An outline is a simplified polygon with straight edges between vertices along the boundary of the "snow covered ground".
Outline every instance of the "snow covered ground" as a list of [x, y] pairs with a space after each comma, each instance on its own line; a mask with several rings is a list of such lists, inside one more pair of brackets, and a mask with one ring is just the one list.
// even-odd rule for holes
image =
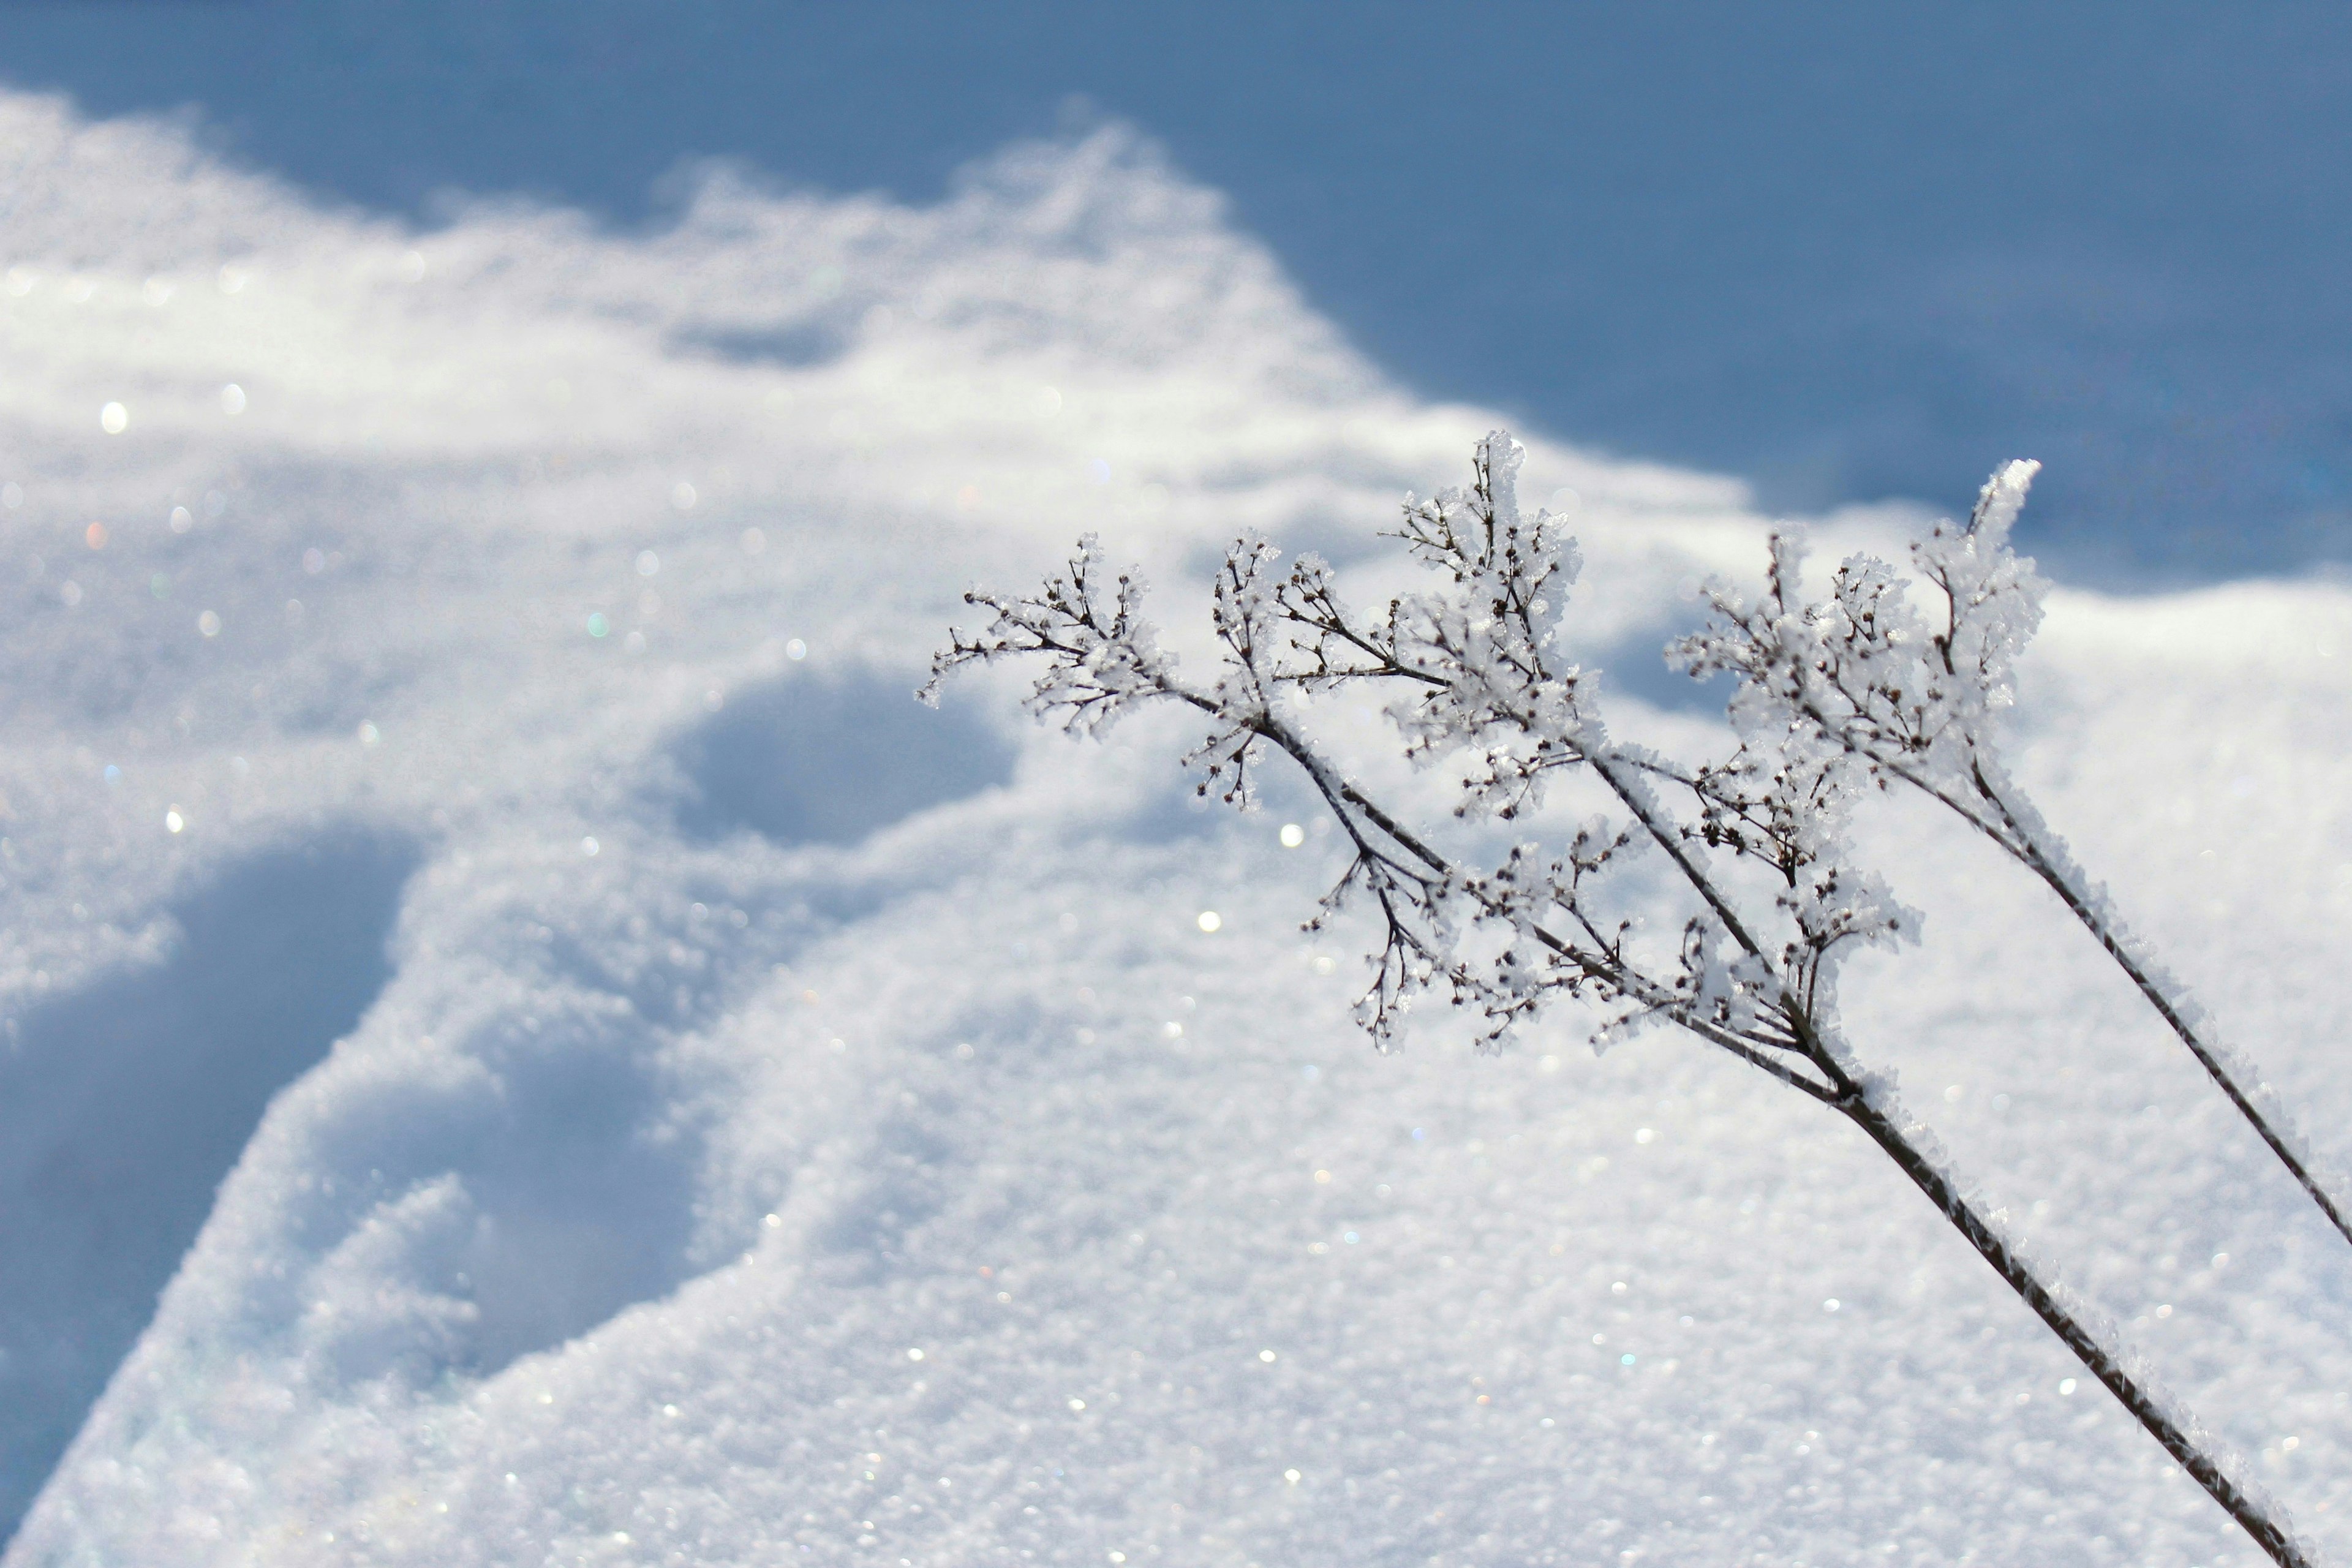
[[[937, 208], [769, 192], [714, 175], [677, 227], [617, 235], [551, 210], [486, 207], [431, 234], [308, 204], [150, 125], [79, 123], [51, 100], [0, 97], [0, 582], [8, 657], [0, 710], [0, 1521], [26, 1512], [5, 1563], [2251, 1563], [2248, 1549], [1856, 1133], [1759, 1076], [1660, 1034], [1593, 1058], [1567, 1018], [1523, 1051], [1479, 1058], [1434, 1027], [1403, 1057], [1374, 1057], [1347, 1020], [1354, 952], [1297, 930], [1336, 862], [1295, 798], [1249, 818], [1196, 809], [1171, 762], [1188, 731], [1147, 722], [1087, 747], [1027, 724], [1013, 684], [962, 683], [936, 714], [908, 700], [968, 580], [1025, 587], [1087, 527], [1148, 565], [1179, 642], [1222, 542], [1247, 525], [1371, 574], [1398, 495], [1458, 480], [1488, 413], [1410, 402], [1304, 307], [1272, 259], [1123, 132], [1004, 152]], [[2338, 1556], [2352, 1549], [2352, 1259], [2048, 897], [1943, 824], [1891, 806], [1873, 827], [1929, 940], [1849, 977], [1851, 1030], [2005, 1209]], [[2027, 781], [2340, 1165], [2350, 1164], [2352, 593], [2284, 582], [2132, 602], [2062, 593], [2034, 658], [2019, 731]], [[1535, 440], [1528, 489], [1574, 489], [1589, 566], [1578, 622], [1628, 730], [1704, 748], [1711, 719], [1655, 662], [1699, 575], [1754, 568], [1764, 529], [1733, 480], [1619, 464]], [[1832, 536], [1885, 533], [1890, 513], [1829, 520]]]

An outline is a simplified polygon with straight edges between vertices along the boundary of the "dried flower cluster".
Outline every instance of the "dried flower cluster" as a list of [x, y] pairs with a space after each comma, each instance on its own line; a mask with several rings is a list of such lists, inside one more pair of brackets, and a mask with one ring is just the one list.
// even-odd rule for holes
[[1746, 730], [1793, 731], [1865, 766], [1874, 782], [1911, 786], [1945, 805], [2044, 883], [2106, 952], [2348, 1243], [2352, 1225], [2317, 1173], [2308, 1149], [2252, 1067], [2219, 1039], [2202, 1011], [2125, 924], [2105, 890], [2084, 873], [2000, 762], [1991, 721], [2013, 700], [2013, 661], [2041, 623], [2046, 585], [2011, 548], [2010, 535], [2039, 465], [2011, 461], [1988, 482], [1966, 526], [1941, 521], [1911, 548], [1918, 577], [1931, 591], [1928, 609], [1916, 606], [1891, 565], [1863, 554], [1838, 568], [1827, 600], [1806, 605], [1799, 593], [1802, 550], [1789, 537], [1774, 538], [1765, 592], [1753, 604], [1727, 587], [1711, 590], [1712, 625], [1668, 649], [1670, 658], [1698, 678], [1727, 671], [1740, 682], [1732, 712]]
[[[1381, 934], [1358, 1013], [1377, 1045], [1392, 1045], [1414, 1000], [1433, 990], [1482, 1016], [1492, 1044], [1565, 996], [1588, 1005], [1597, 1046], [1650, 1022], [1674, 1025], [1819, 1100], [1861, 1127], [2129, 1411], [2278, 1563], [2308, 1563], [2274, 1503], [2232, 1478], [2196, 1424], [1968, 1197], [1931, 1137], [1844, 1041], [1836, 1015], [1837, 963], [1857, 946], [1908, 941], [1918, 921], [1855, 856], [1848, 830], [1854, 805], [1868, 790], [1901, 783], [1940, 799], [2047, 881], [2097, 935], [2341, 1227], [2343, 1223], [2279, 1118], [2239, 1085], [2248, 1075], [2199, 1033], [2196, 1015], [2122, 928], [1998, 763], [1990, 721], [2011, 701], [2013, 661], [2041, 619], [2042, 584], [2007, 540], [2036, 466], [2012, 462], [1990, 480], [1967, 526], [1942, 524], [1914, 548], [1920, 576], [1943, 601], [1940, 616], [1922, 614], [1892, 568], [1864, 556], [1846, 562], [1822, 604], [1803, 603], [1798, 544], [1775, 538], [1763, 596], [1711, 590], [1712, 624], [1669, 651], [1693, 675], [1733, 674], [1736, 752], [1725, 761], [1688, 768], [1610, 737], [1593, 681], [1569, 656], [1560, 626], [1581, 563], [1560, 519], [1518, 506], [1519, 446], [1499, 432], [1477, 445], [1470, 485], [1405, 503], [1400, 540], [1434, 582], [1367, 616], [1348, 605], [1330, 567], [1310, 554], [1288, 565], [1264, 539], [1237, 540], [1214, 583], [1211, 616], [1223, 655], [1213, 684], [1187, 681], [1141, 613], [1141, 584], [1108, 571], [1095, 539], [1034, 596], [966, 595], [992, 617], [980, 633], [953, 631], [921, 696], [962, 665], [1017, 658], [1043, 662], [1029, 701], [1037, 716], [1090, 735], [1138, 705], [1173, 700], [1207, 716], [1210, 733], [1188, 757], [1204, 792], [1246, 806], [1255, 773], [1276, 752], [1302, 769], [1354, 850], [1312, 926], [1360, 904], [1377, 912]], [[1596, 782], [1612, 806], [1551, 844], [1520, 839], [1486, 868], [1465, 864], [1337, 767], [1306, 724], [1310, 699], [1366, 682], [1381, 687], [1406, 757], [1454, 771], [1453, 814], [1464, 823], [1528, 826], [1567, 777]], [[1637, 916], [1654, 900], [1654, 877], [1629, 894], [1613, 874], [1639, 856], [1664, 857], [1685, 907], [1663, 936]]]

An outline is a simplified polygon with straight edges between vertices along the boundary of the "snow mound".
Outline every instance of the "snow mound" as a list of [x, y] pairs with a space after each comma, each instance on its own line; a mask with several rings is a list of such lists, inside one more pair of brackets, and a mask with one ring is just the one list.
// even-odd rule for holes
[[[1190, 806], [1165, 723], [1080, 747], [1023, 722], [1012, 685], [967, 683], [935, 713], [908, 696], [969, 579], [1025, 586], [1085, 528], [1160, 581], [1172, 646], [1201, 650], [1197, 584], [1236, 530], [1321, 550], [1376, 592], [1397, 496], [1455, 481], [1488, 413], [1420, 404], [1364, 364], [1202, 192], [1124, 131], [1005, 152], [936, 208], [775, 191], [716, 169], [669, 227], [609, 234], [567, 213], [488, 205], [430, 234], [308, 204], [146, 123], [82, 124], [53, 100], [0, 96], [10, 218], [0, 268], [0, 601], [14, 659], [0, 724], [0, 1519], [26, 1510], [7, 1563], [1517, 1563], [2251, 1560], [2212, 1511], [1852, 1131], [1798, 1097], [1664, 1036], [1593, 1059], [1570, 1028], [1521, 1055], [1475, 1059], [1440, 1030], [1403, 1058], [1375, 1058], [1346, 1023], [1354, 955], [1297, 929], [1337, 865], [1328, 838]], [[1948, 827], [1892, 805], [1874, 829], [1929, 942], [1847, 982], [1856, 1044], [1905, 1073], [1956, 1156], [2327, 1543], [2348, 1545], [2352, 1261], [2057, 909]], [[2126, 603], [2062, 595], [2028, 678], [2026, 781], [2342, 1164], [2352, 1100], [2339, 1061], [2352, 869], [2352, 595], [2300, 583]], [[1579, 626], [1633, 731], [1703, 745], [1711, 721], [1655, 664], [1697, 576], [1758, 565], [1763, 530], [1738, 485], [1534, 443], [1528, 492], [1571, 491], [1590, 565]]]

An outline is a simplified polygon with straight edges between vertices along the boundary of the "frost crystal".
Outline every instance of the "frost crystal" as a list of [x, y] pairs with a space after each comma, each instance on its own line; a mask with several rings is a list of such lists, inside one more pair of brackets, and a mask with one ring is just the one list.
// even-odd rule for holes
[[[1210, 732], [1188, 756], [1205, 793], [1246, 808], [1253, 770], [1270, 747], [1301, 767], [1355, 850], [1309, 930], [1368, 905], [1383, 932], [1357, 1011], [1377, 1046], [1392, 1046], [1413, 1003], [1442, 984], [1453, 1003], [1483, 1014], [1490, 1047], [1563, 996], [1589, 1005], [1596, 1047], [1650, 1021], [1672, 1023], [1839, 1111], [1874, 1141], [2096, 1377], [2277, 1563], [2306, 1563], [2274, 1503], [2234, 1479], [2192, 1420], [1972, 1202], [1930, 1133], [1902, 1110], [1890, 1076], [1865, 1067], [1843, 1039], [1835, 1007], [1835, 965], [1853, 945], [1905, 942], [1919, 925], [1879, 876], [1852, 862], [1853, 804], [1871, 784], [1898, 778], [1930, 792], [2039, 868], [2085, 919], [2105, 920], [2104, 897], [2084, 885], [2001, 775], [1989, 742], [1990, 718], [2011, 700], [2014, 657], [2040, 621], [2042, 584], [2007, 542], [2036, 467], [2012, 462], [1988, 482], [1966, 529], [1942, 524], [1913, 550], [1917, 569], [1945, 604], [1939, 619], [1920, 615], [1891, 569], [1864, 556], [1845, 563], [1823, 604], [1801, 602], [1799, 546], [1776, 539], [1761, 599], [1713, 591], [1714, 625], [1669, 651], [1694, 674], [1733, 673], [1736, 753], [1693, 769], [1612, 742], [1559, 632], [1580, 560], [1558, 519], [1519, 508], [1520, 447], [1500, 431], [1477, 444], [1470, 485], [1405, 503], [1399, 538], [1437, 584], [1365, 616], [1345, 604], [1331, 568], [1311, 555], [1281, 571], [1279, 552], [1255, 536], [1234, 541], [1216, 579], [1210, 610], [1223, 656], [1213, 684], [1188, 684], [1157, 646], [1130, 575], [1109, 591], [1095, 539], [1034, 598], [967, 595], [994, 616], [982, 634], [952, 633], [922, 695], [965, 663], [1041, 658], [1032, 710], [1090, 734], [1138, 704], [1164, 698], [1207, 715]], [[1540, 825], [1549, 785], [1571, 773], [1596, 780], [1624, 816], [1589, 818], [1559, 850], [1520, 841], [1488, 869], [1466, 864], [1437, 832], [1413, 825], [1337, 770], [1304, 722], [1297, 699], [1367, 682], [1382, 686], [1404, 755], [1422, 767], [1462, 764], [1452, 815], [1461, 824]], [[1663, 854], [1685, 902], [1675, 938], [1654, 939], [1611, 883], [1636, 852]]]
[[1739, 681], [1732, 712], [1744, 734], [1783, 733], [1883, 783], [1903, 783], [1937, 800], [2044, 882], [2120, 967], [2348, 1243], [2352, 1225], [2319, 1174], [2307, 1147], [2253, 1067], [2215, 1036], [2200, 1007], [2124, 923], [2105, 887], [2089, 878], [2001, 763], [1993, 721], [2014, 701], [2015, 660], [2041, 624], [2046, 584], [2010, 542], [2038, 463], [2009, 462], [1985, 483], [1967, 525], [1940, 521], [1911, 550], [1929, 608], [1914, 605], [1911, 584], [1877, 558], [1857, 553], [1839, 566], [1824, 601], [1801, 602], [1801, 546], [1787, 536], [1774, 538], [1765, 593], [1753, 604], [1727, 586], [1711, 588], [1712, 626], [1668, 650], [1694, 677], [1729, 672]]

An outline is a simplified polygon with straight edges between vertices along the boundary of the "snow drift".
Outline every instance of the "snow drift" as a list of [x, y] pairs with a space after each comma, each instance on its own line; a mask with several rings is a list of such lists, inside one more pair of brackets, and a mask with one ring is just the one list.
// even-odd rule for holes
[[[558, 211], [488, 205], [430, 234], [310, 205], [149, 124], [82, 124], [52, 100], [0, 98], [8, 219], [0, 267], [0, 599], [12, 661], [0, 698], [0, 1510], [26, 1510], [5, 1562], [1382, 1563], [2251, 1561], [2221, 1520], [1848, 1128], [1673, 1037], [1475, 1058], [1442, 1027], [1380, 1059], [1347, 1022], [1356, 955], [1298, 932], [1336, 854], [1298, 801], [1248, 818], [1196, 810], [1171, 763], [1187, 733], [1142, 722], [1094, 748], [1031, 730], [1005, 688], [971, 684], [934, 714], [908, 695], [966, 581], [1028, 582], [1085, 528], [1152, 568], [1174, 646], [1200, 647], [1188, 585], [1244, 525], [1362, 572], [1402, 491], [1451, 482], [1489, 414], [1420, 404], [1357, 357], [1199, 191], [1123, 131], [1005, 152], [936, 208], [774, 191], [712, 169], [672, 225], [614, 234]], [[2351, 1258], [2049, 897], [1941, 823], [1892, 803], [1875, 824], [1929, 924], [1924, 951], [1855, 966], [1847, 1011], [1988, 1194], [2237, 1446], [2315, 1540], [2343, 1551], [2352, 1416]], [[2302, 582], [2126, 602], [2062, 594], [2028, 672], [2018, 748], [2037, 796], [2341, 1165], [2352, 880], [2352, 595]], [[1709, 701], [1656, 662], [1703, 574], [1760, 568], [1763, 529], [1737, 484], [1537, 444], [1529, 493], [1570, 490], [1590, 568], [1576, 620], [1630, 730], [1703, 736]]]

